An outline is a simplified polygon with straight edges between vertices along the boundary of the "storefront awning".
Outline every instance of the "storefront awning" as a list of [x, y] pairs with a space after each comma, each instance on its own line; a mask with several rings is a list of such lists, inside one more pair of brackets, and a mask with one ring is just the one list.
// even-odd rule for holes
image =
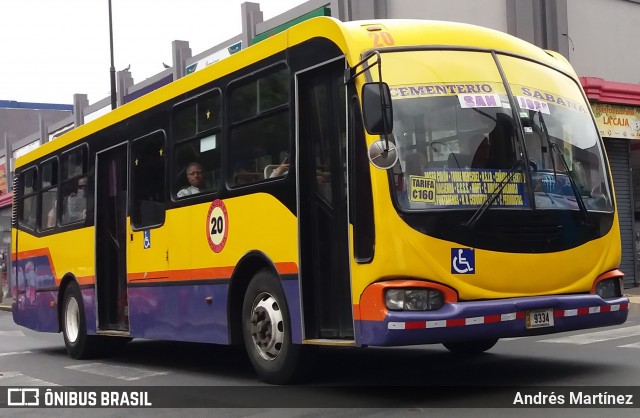
[[4, 193], [0, 195], [0, 208], [3, 208], [12, 205], [13, 193]]
[[609, 81], [596, 77], [580, 77], [580, 81], [590, 102], [597, 102], [615, 104], [620, 104], [640, 107], [640, 84], [634, 84]]

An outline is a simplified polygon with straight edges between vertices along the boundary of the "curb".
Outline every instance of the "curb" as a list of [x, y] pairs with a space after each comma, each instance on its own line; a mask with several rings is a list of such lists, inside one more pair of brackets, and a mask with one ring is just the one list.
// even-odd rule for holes
[[4, 311], [11, 312], [11, 305], [1, 304], [0, 305], [0, 311]]
[[628, 297], [631, 304], [640, 304], [640, 296], [632, 295], [626, 295], [624, 296]]

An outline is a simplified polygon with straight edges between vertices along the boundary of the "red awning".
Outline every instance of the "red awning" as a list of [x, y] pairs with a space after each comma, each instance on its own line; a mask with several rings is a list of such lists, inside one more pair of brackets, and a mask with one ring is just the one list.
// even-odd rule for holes
[[3, 207], [11, 206], [12, 204], [13, 193], [4, 193], [0, 195], [0, 208], [5, 208]]
[[589, 100], [593, 102], [599, 102], [603, 103], [627, 105], [640, 107], [640, 84], [633, 84], [609, 81], [596, 77], [580, 77], [580, 81], [584, 89]]

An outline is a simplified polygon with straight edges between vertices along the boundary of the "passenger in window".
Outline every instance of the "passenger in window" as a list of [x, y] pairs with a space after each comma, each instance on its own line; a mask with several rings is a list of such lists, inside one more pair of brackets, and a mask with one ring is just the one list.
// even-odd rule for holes
[[274, 168], [269, 177], [269, 178], [273, 178], [283, 176], [287, 174], [289, 170], [289, 156], [287, 153], [283, 152], [282, 154], [281, 152], [281, 162], [278, 166]]
[[54, 200], [52, 206], [48, 212], [47, 217], [47, 221], [45, 227], [46, 228], [52, 228], [55, 226], [56, 222], [56, 214], [57, 200]]
[[200, 193], [204, 187], [204, 169], [202, 165], [196, 162], [192, 162], [187, 165], [186, 170], [186, 174], [189, 186], [185, 187], [178, 191], [177, 197], [183, 197], [195, 194]]
[[86, 193], [87, 177], [79, 178], [76, 191], [71, 193], [66, 199], [66, 211], [65, 215], [68, 222], [72, 222], [82, 220], [86, 218], [86, 201], [87, 197]]

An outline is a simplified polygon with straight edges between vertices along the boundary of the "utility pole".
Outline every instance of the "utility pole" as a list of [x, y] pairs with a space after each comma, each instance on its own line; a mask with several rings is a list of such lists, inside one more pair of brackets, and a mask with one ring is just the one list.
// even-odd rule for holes
[[112, 11], [111, 0], [108, 0], [109, 22], [110, 48], [110, 54], [111, 62], [110, 73], [111, 95], [111, 106], [112, 110], [117, 107], [116, 90], [116, 77], [114, 63], [113, 33], [112, 22]]

